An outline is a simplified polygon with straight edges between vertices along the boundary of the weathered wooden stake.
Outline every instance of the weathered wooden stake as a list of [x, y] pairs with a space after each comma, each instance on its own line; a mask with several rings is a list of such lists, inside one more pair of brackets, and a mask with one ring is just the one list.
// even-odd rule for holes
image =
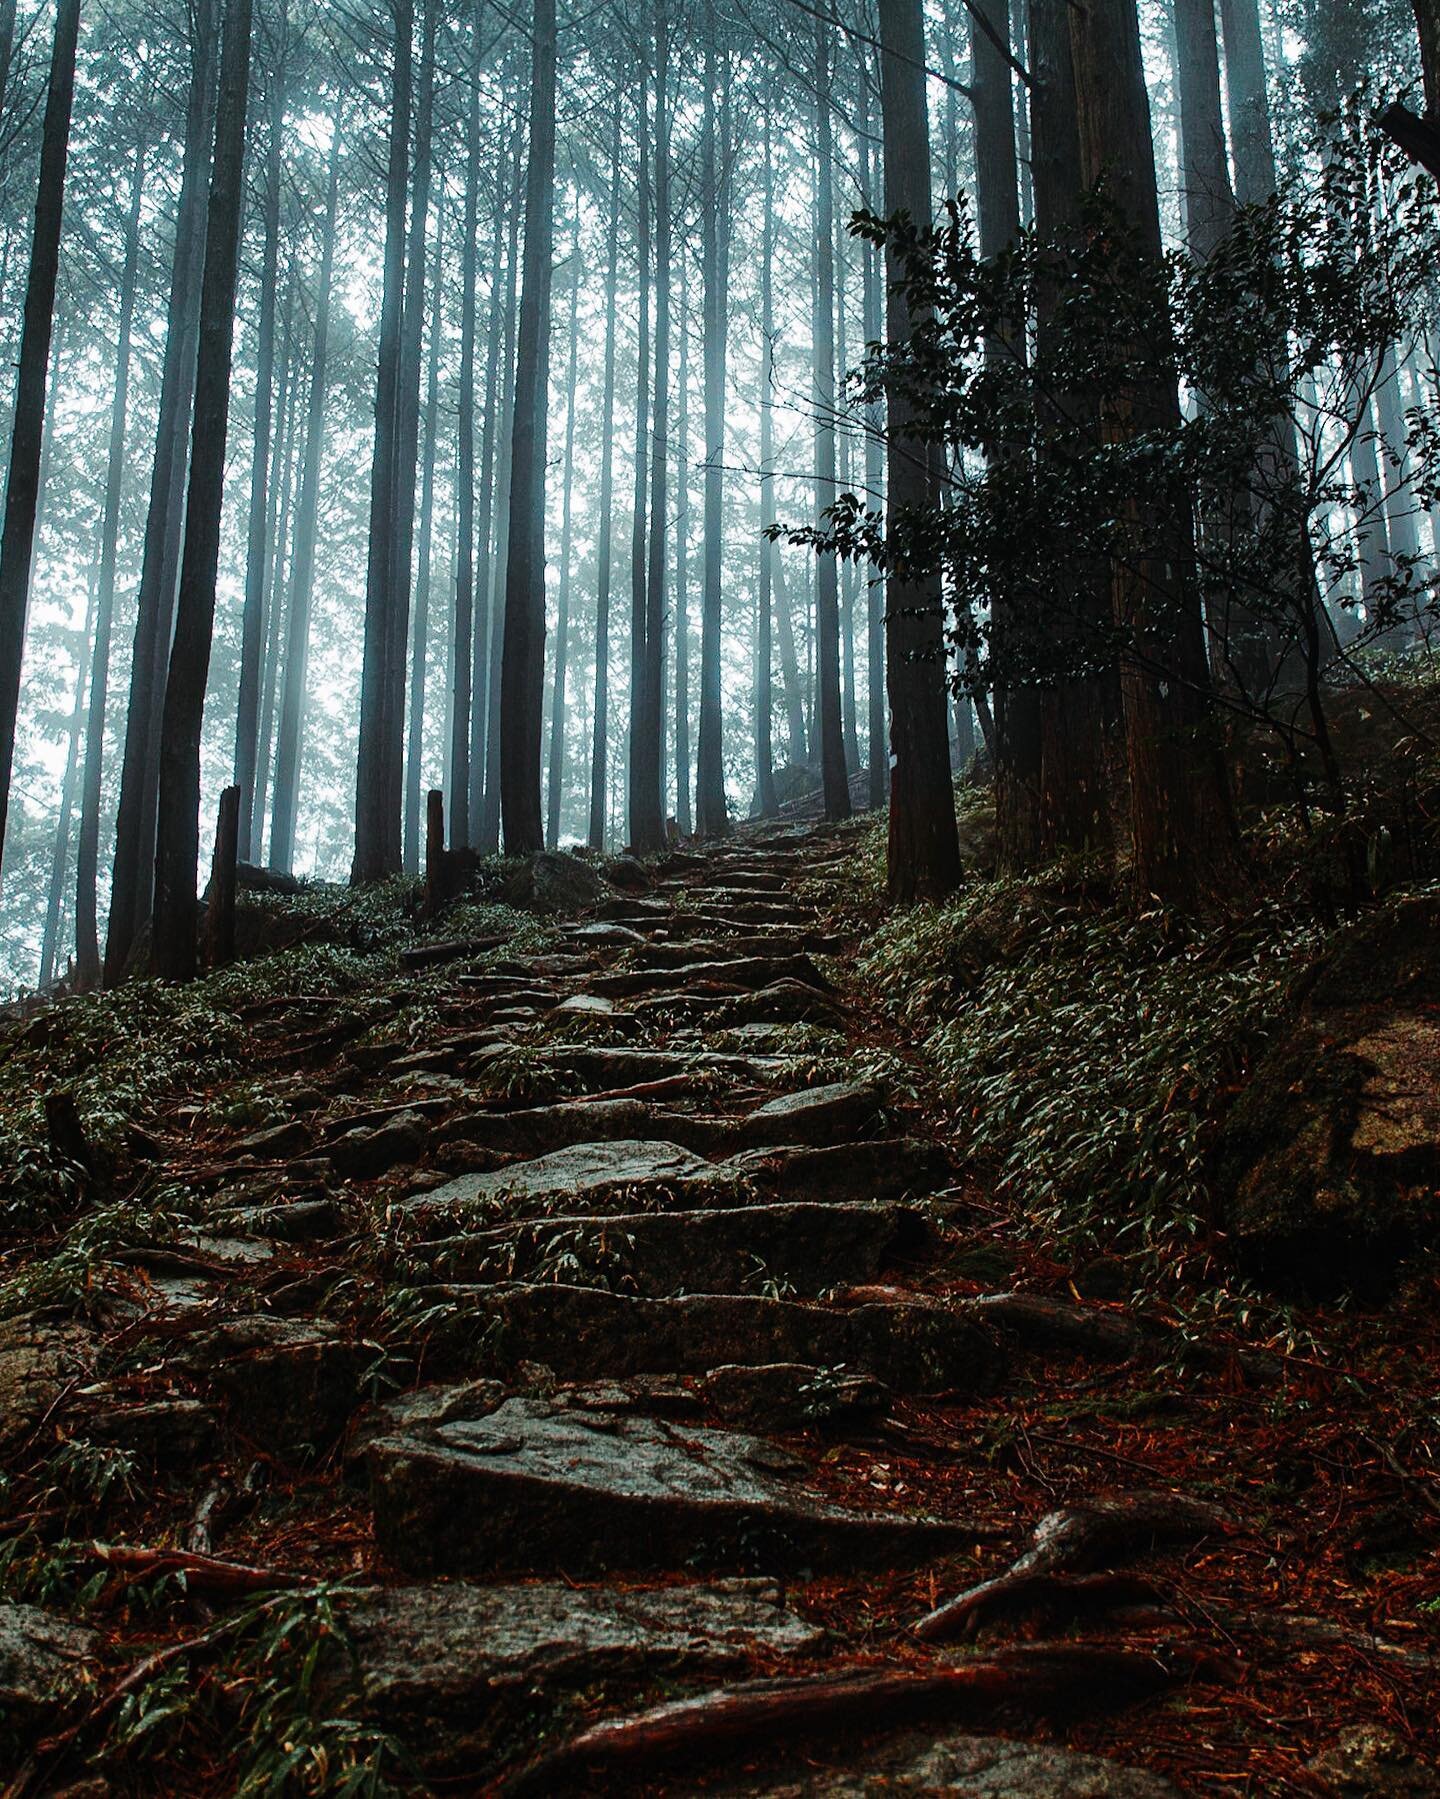
[[424, 910], [427, 917], [433, 918], [437, 915], [445, 896], [445, 824], [443, 791], [432, 788], [427, 794]]
[[236, 943], [236, 903], [238, 848], [241, 790], [238, 785], [223, 789], [220, 799], [212, 872], [204, 931], [204, 962], [210, 968], [227, 965], [234, 960]]

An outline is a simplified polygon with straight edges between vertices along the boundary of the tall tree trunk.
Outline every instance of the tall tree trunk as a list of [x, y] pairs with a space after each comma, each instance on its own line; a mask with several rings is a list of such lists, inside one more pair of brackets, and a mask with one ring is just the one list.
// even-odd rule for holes
[[10, 791], [37, 507], [47, 388], [75, 72], [79, 0], [59, 0], [42, 134], [41, 158], [16, 388], [3, 527], [0, 537], [0, 855], [3, 849]]
[[[837, 498], [835, 423], [836, 402], [833, 165], [829, 22], [816, 16], [814, 64], [817, 132], [814, 349], [815, 461], [815, 504], [821, 523]], [[816, 657], [821, 770], [825, 817], [835, 821], [851, 814], [842, 720], [838, 564], [834, 554], [821, 554], [816, 565]]]
[[1225, 53], [1225, 72], [1237, 200], [1243, 205], [1263, 204], [1277, 189], [1276, 166], [1258, 0], [1219, 0]]
[[423, 444], [421, 453], [419, 531], [412, 638], [404, 820], [403, 865], [407, 874], [419, 874], [422, 810], [422, 766], [424, 758], [424, 722], [429, 649], [429, 625], [433, 546], [434, 495], [439, 405], [439, 355], [442, 332], [443, 207], [437, 210], [434, 252], [434, 274]]
[[[1135, 873], [1141, 891], [1180, 903], [1193, 902], [1200, 888], [1213, 889], [1233, 860], [1232, 822], [1223, 768], [1213, 739], [1208, 670], [1194, 569], [1193, 523], [1186, 496], [1179, 494], [1163, 514], [1135, 520], [1149, 553], [1112, 562], [1111, 588], [1114, 619], [1129, 647], [1122, 650], [1121, 680]], [[1152, 138], [1135, 0], [1092, 0], [1084, 14], [1070, 13], [1082, 178], [1092, 185], [1104, 176], [1142, 254], [1160, 258], [1161, 242]], [[1178, 424], [1178, 399], [1162, 342], [1127, 346], [1136, 374], [1103, 424], [1114, 439]]]
[[609, 708], [609, 649], [613, 543], [613, 453], [616, 377], [616, 332], [621, 161], [620, 105], [617, 93], [612, 126], [610, 213], [607, 231], [604, 353], [597, 559], [595, 681], [592, 732], [589, 817], [587, 838], [590, 848], [603, 851], [606, 842]]
[[194, 383], [201, 272], [205, 251], [207, 177], [213, 113], [218, 0], [198, 0], [192, 16], [191, 69], [154, 458], [144, 539], [117, 814], [111, 897], [103, 976], [112, 985], [124, 975], [139, 933], [150, 914], [153, 886], [160, 713], [174, 616]]
[[511, 464], [510, 526], [505, 598], [505, 636], [501, 675], [501, 801], [506, 854], [527, 854], [543, 847], [540, 768], [543, 713], [545, 616], [545, 491], [555, 152], [556, 27], [554, 0], [533, 0], [532, 77], [524, 251], [518, 328]]
[[560, 565], [557, 604], [557, 624], [551, 706], [551, 725], [548, 773], [546, 845], [553, 850], [558, 842], [565, 767], [567, 670], [569, 639], [569, 603], [572, 573], [574, 473], [579, 324], [578, 315], [581, 261], [580, 241], [581, 211], [577, 192], [569, 306], [569, 357], [568, 361]]
[[[1021, 617], [997, 595], [992, 605], [991, 642], [997, 673], [993, 692], [997, 821], [1001, 866], [1011, 872], [1033, 864], [1040, 852], [1040, 692], [1033, 680], [1007, 678], [1006, 664], [1025, 659], [1039, 622]], [[978, 250], [986, 260], [1000, 257], [1019, 237], [1020, 215], [1011, 72], [1000, 46], [1010, 43], [1009, 0], [977, 0], [970, 18], [971, 94], [975, 128], [975, 179]], [[1013, 320], [1005, 332], [987, 339], [984, 356], [993, 367], [1024, 356], [1024, 320]], [[991, 443], [985, 453], [993, 468], [1015, 454], [1015, 445]]]
[[[475, 357], [480, 159], [480, 117], [479, 84], [483, 0], [476, 0], [471, 10], [466, 121], [466, 177], [462, 239], [461, 349], [458, 388], [456, 470], [456, 564], [451, 649], [451, 694], [448, 774], [450, 843], [467, 848], [471, 838], [470, 811], [472, 706], [483, 707], [483, 696], [475, 693]], [[501, 241], [497, 206], [496, 245]], [[498, 344], [492, 319], [491, 343]]]
[[71, 827], [79, 766], [79, 752], [86, 699], [86, 654], [95, 626], [98, 569], [92, 564], [88, 588], [84, 629], [77, 653], [74, 696], [67, 732], [67, 754], [63, 773], [50, 880], [48, 886], [37, 985], [42, 992], [50, 986], [55, 975], [64, 897], [68, 874]]
[[788, 759], [791, 767], [797, 769], [809, 765], [805, 711], [805, 693], [800, 671], [792, 608], [789, 596], [785, 562], [778, 545], [772, 560], [774, 609], [778, 625], [779, 657], [786, 712]]
[[664, 0], [654, 0], [655, 99], [653, 174], [654, 232], [654, 319], [648, 544], [642, 665], [641, 669], [639, 753], [632, 763], [630, 802], [631, 840], [640, 852], [663, 849], [666, 840], [664, 794], [664, 629], [667, 560], [671, 266], [672, 221], [670, 200], [668, 30]]
[[[1110, 798], [1107, 765], [1118, 730], [1119, 698], [1110, 639], [1109, 570], [1078, 555], [1056, 574], [1051, 627], [1068, 647], [1063, 657], [1100, 673], [1065, 674], [1041, 693], [1040, 854], [1109, 847]], [[1067, 0], [1029, 0], [1030, 114], [1034, 223], [1039, 240], [1056, 259], [1043, 264], [1037, 284], [1036, 327], [1037, 353], [1043, 363], [1051, 357], [1069, 256], [1078, 246], [1082, 233], [1078, 128]], [[1093, 416], [1093, 406], [1083, 393], [1056, 396], [1053, 417], [1043, 410], [1036, 424], [1041, 434], [1057, 420], [1064, 429]]]
[[[886, 664], [892, 758], [886, 883], [892, 900], [942, 899], [960, 883], [959, 851], [949, 765], [943, 620], [938, 578], [907, 581], [892, 577], [888, 583], [886, 618]], [[886, 214], [905, 213], [921, 229], [931, 220], [930, 163], [924, 68], [924, 35], [920, 0], [879, 0]], [[932, 509], [938, 502], [930, 450], [914, 435], [911, 413], [900, 394], [890, 393], [886, 534], [893, 533], [909, 513]], [[887, 342], [903, 346], [923, 316], [906, 295], [899, 258], [888, 256]]]
[[245, 585], [234, 761], [234, 782], [241, 790], [238, 860], [249, 863], [256, 854], [251, 844], [263, 817], [256, 799], [263, 648], [265, 643], [270, 539], [270, 461], [274, 388], [282, 146], [286, 105], [287, 3], [281, 0], [272, 42], [269, 72], [269, 112], [263, 204], [263, 240], [256, 356], [256, 379]]
[[276, 449], [272, 462], [269, 514], [273, 523], [266, 547], [265, 595], [266, 629], [253, 804], [249, 808], [253, 820], [249, 859], [258, 865], [263, 847], [265, 813], [268, 807], [285, 614], [282, 598], [285, 591], [286, 546], [290, 539], [290, 518], [299, 456], [300, 410], [295, 351], [294, 315], [297, 275], [293, 260], [287, 276], [275, 401]]
[[162, 720], [152, 960], [153, 971], [164, 980], [188, 980], [196, 970], [196, 871], [199, 849], [200, 747], [215, 605], [228, 420], [238, 253], [244, 193], [245, 120], [250, 60], [251, 0], [228, 0], [224, 25], [196, 365], [195, 412], [181, 574]]
[[637, 95], [637, 209], [636, 213], [637, 299], [636, 398], [631, 558], [630, 712], [627, 747], [627, 833], [633, 847], [642, 847], [642, 836], [637, 829], [636, 794], [645, 790], [641, 765], [646, 754], [644, 696], [648, 610], [646, 562], [646, 506], [648, 479], [648, 436], [650, 417], [650, 200], [647, 84], [643, 74]]
[[405, 281], [405, 216], [413, 75], [413, 0], [392, 0], [394, 48], [382, 295], [377, 364], [374, 448], [372, 458], [368, 554], [356, 793], [355, 846], [351, 881], [364, 883], [397, 871], [398, 859], [389, 855], [388, 786], [388, 674], [393, 626], [398, 477], [401, 443], [402, 331]]
[[675, 724], [674, 761], [676, 788], [676, 824], [681, 836], [689, 837], [693, 830], [691, 795], [691, 756], [688, 593], [688, 539], [690, 516], [690, 435], [689, 424], [690, 342], [687, 259], [683, 254], [680, 263], [680, 338], [677, 419], [677, 483], [675, 575]]
[[394, 526], [385, 660], [384, 735], [381, 762], [384, 779], [385, 872], [399, 872], [404, 863], [404, 815], [406, 675], [411, 619], [412, 575], [415, 561], [416, 485], [419, 466], [420, 407], [427, 284], [427, 233], [430, 205], [438, 0], [422, 0], [422, 29], [405, 294], [402, 318], [394, 497]]
[[[492, 674], [499, 670], [498, 654], [492, 653], [492, 644], [498, 646], [500, 614], [495, 604], [493, 543], [496, 508], [497, 454], [511, 372], [514, 274], [518, 243], [519, 132], [515, 144], [496, 170], [497, 203], [489, 298], [486, 393], [476, 536], [475, 608], [471, 689], [469, 840], [473, 846], [495, 847], [498, 843], [498, 796], [492, 825], [489, 802], [494, 786], [491, 753]], [[502, 304], [502, 280], [506, 297]]]
[[304, 460], [295, 522], [283, 679], [280, 703], [268, 866], [281, 873], [293, 871], [300, 771], [303, 743], [310, 620], [318, 520], [319, 480], [323, 449], [329, 330], [336, 236], [341, 138], [339, 107], [333, 115], [326, 208], [315, 307], [314, 345], [306, 413]]
[[[701, 196], [704, 291], [703, 338], [705, 452], [704, 483], [704, 578], [702, 613], [696, 823], [700, 836], [712, 839], [727, 834], [730, 826], [724, 780], [721, 663], [726, 354], [729, 260], [729, 131], [728, 54], [723, 77], [717, 65], [716, 24], [713, 0], [706, 0]], [[723, 80], [724, 90], [717, 107], [717, 87]]]
[[[859, 580], [859, 567], [856, 561], [846, 561], [841, 570], [840, 619], [843, 735], [848, 779], [857, 774], [861, 766], [856, 708], [857, 700], [855, 626], [856, 597]], [[844, 237], [843, 231], [837, 243], [835, 294], [837, 396], [842, 395], [851, 365], [846, 301], [847, 295], [848, 259], [840, 250]], [[841, 492], [853, 492], [852, 443], [848, 417], [838, 438], [837, 479]]]
[[[885, 694], [885, 665], [884, 584], [873, 577], [868, 581], [866, 622], [868, 715], [867, 740], [869, 772], [868, 795], [871, 808], [885, 806], [889, 789], [889, 758]], [[865, 412], [865, 496], [867, 507], [877, 511], [883, 507], [885, 454], [883, 433], [885, 426], [883, 403], [877, 400]], [[863, 298], [864, 336], [868, 345], [881, 343], [884, 328], [880, 255], [868, 244], [862, 248], [864, 277]], [[862, 204], [868, 211], [876, 208], [875, 148], [871, 138], [870, 70], [862, 70], [860, 128], [863, 150], [862, 175]]]
[[76, 855], [76, 909], [77, 981], [82, 990], [92, 989], [101, 978], [97, 912], [97, 877], [106, 715], [129, 392], [140, 239], [140, 220], [148, 146], [143, 135], [137, 141], [132, 167], [121, 286], [114, 385], [100, 541], [100, 560], [89, 703], [87, 710], [85, 764]]
[[772, 119], [767, 107], [764, 126], [760, 314], [761, 352], [759, 410], [759, 522], [756, 654], [756, 802], [760, 817], [776, 817], [779, 807], [774, 778], [773, 733], [774, 705], [773, 667], [774, 571], [779, 550], [769, 534], [776, 523], [773, 410], [774, 342], [773, 266], [775, 229]]
[[522, 207], [519, 192], [519, 144], [517, 140], [516, 186], [508, 239], [506, 303], [504, 317], [502, 390], [496, 429], [496, 463], [494, 483], [495, 539], [487, 580], [490, 637], [482, 849], [494, 853], [500, 848], [501, 798], [502, 671], [506, 623], [505, 592], [509, 555], [513, 463], [512, 448], [516, 377], [516, 335], [518, 286], [520, 270], [519, 235]]

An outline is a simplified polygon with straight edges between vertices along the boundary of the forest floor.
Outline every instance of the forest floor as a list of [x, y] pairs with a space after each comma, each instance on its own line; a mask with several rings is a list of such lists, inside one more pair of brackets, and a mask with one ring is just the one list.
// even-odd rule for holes
[[[1092, 1795], [1437, 1793], [1440, 1494], [1416, 1424], [1438, 1407], [1434, 1284], [1403, 1305], [1312, 1309], [1282, 1343], [1231, 1313], [1189, 1330], [1162, 1298], [1098, 1297], [964, 1159], [922, 1053], [858, 972], [864, 942], [824, 900], [853, 881], [857, 828], [789, 822], [667, 857], [544, 922], [473, 908], [372, 955], [360, 990], [326, 988], [324, 958], [283, 955], [268, 983], [222, 990], [230, 1025], [156, 1013], [182, 1064], [132, 1092], [116, 1059], [110, 1142], [52, 1097], [48, 1128], [71, 1162], [59, 1212], [22, 1230], [11, 1207], [0, 1312], [0, 1759], [8, 1796], [332, 1792]], [[75, 1000], [25, 1023], [11, 1056], [58, 1069], [62, 1028], [95, 1082], [121, 1015]]]

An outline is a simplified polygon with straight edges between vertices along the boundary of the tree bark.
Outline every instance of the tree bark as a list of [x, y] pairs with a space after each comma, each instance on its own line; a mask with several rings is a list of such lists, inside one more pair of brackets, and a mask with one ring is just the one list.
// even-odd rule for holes
[[510, 505], [513, 467], [512, 447], [516, 376], [516, 329], [521, 207], [519, 195], [520, 145], [517, 134], [514, 193], [508, 238], [506, 303], [504, 317], [502, 394], [496, 431], [496, 464], [494, 485], [495, 539], [487, 580], [490, 636], [487, 693], [485, 780], [481, 849], [493, 853], [500, 848], [501, 808], [501, 694], [506, 612], [503, 602], [509, 562]]
[[[1109, 571], [1078, 555], [1056, 577], [1051, 629], [1072, 649], [1076, 660], [1103, 672], [1062, 677], [1040, 694], [1040, 854], [1103, 849], [1110, 845], [1109, 751], [1119, 733], [1119, 697], [1112, 652], [1102, 647], [1110, 631]], [[1030, 129], [1034, 223], [1039, 241], [1060, 258], [1057, 265], [1042, 268], [1037, 285], [1036, 344], [1042, 364], [1050, 358], [1062, 298], [1066, 254], [1078, 245], [1081, 225], [1078, 122], [1066, 0], [1030, 0], [1028, 37], [1031, 78]], [[1088, 397], [1074, 392], [1053, 397], [1057, 420], [1074, 424], [1094, 414]], [[1047, 407], [1041, 409], [1036, 426], [1042, 434], [1053, 422]]]
[[67, 750], [43, 926], [37, 989], [44, 992], [54, 980], [68, 868], [72, 819], [79, 766], [79, 752], [86, 698], [86, 647], [90, 644], [95, 624], [98, 570], [92, 565], [88, 588], [84, 628], [77, 656], [74, 695], [67, 733]]
[[310, 618], [318, 521], [319, 478], [324, 445], [328, 346], [337, 217], [341, 135], [339, 108], [333, 115], [326, 209], [315, 308], [314, 347], [307, 403], [304, 458], [295, 523], [283, 678], [279, 714], [269, 856], [270, 869], [286, 873], [293, 871], [300, 771], [303, 743]]
[[272, 463], [269, 514], [273, 522], [266, 548], [266, 634], [254, 792], [248, 810], [253, 821], [249, 861], [258, 865], [262, 852], [265, 816], [269, 803], [282, 644], [285, 630], [286, 546], [290, 540], [291, 512], [300, 457], [300, 406], [296, 365], [294, 321], [297, 276], [293, 261], [287, 276], [275, 404], [276, 446]]
[[41, 159], [23, 319], [2, 530], [0, 534], [0, 855], [3, 847], [9, 802], [39, 486], [51, 337], [54, 315], [79, 20], [79, 0], [59, 0], [42, 134]]
[[76, 911], [77, 983], [83, 991], [99, 983], [101, 969], [97, 914], [98, 856], [110, 651], [113, 626], [120, 505], [122, 494], [131, 365], [131, 350], [138, 275], [141, 212], [148, 145], [144, 136], [137, 141], [132, 168], [121, 287], [114, 385], [100, 541], [100, 561], [89, 704], [87, 709], [84, 777], [76, 855]]
[[632, 843], [641, 851], [660, 850], [667, 842], [664, 797], [664, 639], [668, 517], [672, 218], [671, 211], [669, 79], [669, 29], [665, 0], [654, 0], [655, 108], [653, 175], [654, 227], [654, 288], [653, 401], [651, 415], [650, 491], [644, 636], [640, 754], [632, 772], [630, 807]]
[[545, 615], [545, 494], [555, 146], [556, 26], [554, 0], [534, 0], [529, 160], [512, 434], [509, 548], [505, 595], [505, 636], [501, 675], [501, 797], [505, 853], [527, 854], [543, 848], [540, 766], [543, 711]]
[[[1147, 553], [1112, 563], [1111, 586], [1113, 617], [1126, 641], [1121, 666], [1134, 871], [1140, 890], [1183, 905], [1216, 888], [1233, 862], [1233, 826], [1222, 764], [1213, 740], [1208, 669], [1194, 568], [1193, 521], [1185, 495], [1158, 515], [1135, 520]], [[1070, 12], [1082, 178], [1092, 185], [1104, 176], [1142, 254], [1160, 258], [1161, 242], [1153, 147], [1135, 0], [1093, 0], [1083, 15]], [[1138, 366], [1127, 391], [1102, 424], [1114, 440], [1179, 423], [1178, 397], [1161, 342], [1127, 346], [1123, 353]]]
[[[941, 900], [960, 883], [960, 861], [949, 762], [943, 622], [939, 578], [911, 581], [892, 576], [887, 583], [886, 666], [892, 760], [886, 882], [892, 901]], [[924, 36], [920, 0], [882, 0], [879, 7], [886, 214], [905, 213], [921, 228], [931, 219], [930, 164], [924, 69]], [[914, 436], [909, 410], [898, 394], [890, 394], [886, 534], [893, 534], [911, 512], [932, 509], [938, 502], [930, 450]], [[887, 340], [893, 347], [905, 344], [923, 315], [907, 299], [897, 257], [888, 256]]]
[[244, 191], [245, 119], [250, 65], [251, 0], [228, 0], [225, 16], [200, 311], [193, 435], [181, 575], [162, 719], [152, 969], [163, 980], [188, 980], [196, 973], [196, 867], [199, 848], [200, 745], [214, 618], [229, 406], [238, 252]]

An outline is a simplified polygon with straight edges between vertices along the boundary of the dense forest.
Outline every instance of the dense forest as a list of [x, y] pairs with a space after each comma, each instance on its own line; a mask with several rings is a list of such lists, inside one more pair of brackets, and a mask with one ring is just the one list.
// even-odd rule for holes
[[5, 1798], [478, 1792], [1171, 1799], [1187, 1793], [1440, 1794], [1440, 905], [1440, 3], [1394, 0], [0, 0], [0, 674], [0, 1774]]
[[5, 315], [16, 365], [2, 569], [8, 799], [2, 934], [13, 987], [190, 968], [191, 866], [208, 853], [221, 789], [238, 785], [238, 861], [286, 874], [367, 880], [420, 869], [427, 792], [443, 793], [450, 845], [519, 854], [564, 842], [650, 851], [821, 790], [827, 816], [891, 801], [895, 895], [949, 891], [958, 867], [943, 817], [949, 772], [980, 752], [994, 769], [1007, 865], [1115, 845], [1151, 892], [1229, 880], [1235, 822], [1223, 744], [1241, 729], [1299, 803], [1340, 801], [1326, 695], [1364, 681], [1374, 659], [1428, 641], [1435, 399], [1428, 336], [1431, 191], [1375, 121], [1382, 104], [1417, 99], [1418, 39], [1405, 8], [1112, 8], [1072, 45], [1065, 20], [976, 5], [940, 18], [682, 7], [530, 20], [440, 5], [338, 14], [296, 1], [240, 14], [200, 4], [176, 17], [23, 13], [0, 20]]

